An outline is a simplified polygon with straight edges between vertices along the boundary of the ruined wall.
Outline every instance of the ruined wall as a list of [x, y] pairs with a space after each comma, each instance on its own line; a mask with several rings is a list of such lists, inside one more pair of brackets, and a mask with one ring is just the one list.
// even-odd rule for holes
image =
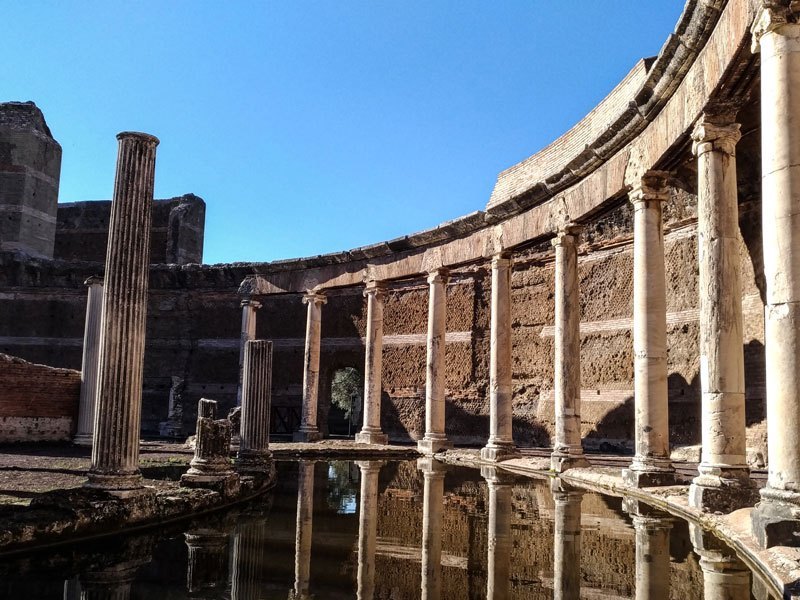
[[4, 354], [0, 354], [0, 437], [0, 442], [65, 441], [71, 439], [77, 417], [81, 378], [79, 370], [60, 369], [32, 363]]

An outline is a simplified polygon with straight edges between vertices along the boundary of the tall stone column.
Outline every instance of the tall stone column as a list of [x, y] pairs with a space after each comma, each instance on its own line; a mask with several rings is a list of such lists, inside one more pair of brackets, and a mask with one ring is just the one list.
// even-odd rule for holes
[[446, 376], [445, 353], [446, 321], [446, 287], [449, 273], [444, 269], [440, 269], [429, 274], [428, 278], [429, 288], [429, 298], [426, 373], [426, 406], [425, 415], [426, 431], [423, 439], [418, 441], [418, 448], [421, 453], [431, 455], [451, 447], [452, 443], [447, 440], [445, 432], [445, 380]]
[[269, 446], [270, 412], [271, 408], [272, 352], [272, 342], [267, 340], [249, 340], [245, 345], [244, 368], [241, 405], [240, 444], [235, 467], [241, 472], [269, 473], [272, 467], [272, 456]]
[[800, 68], [800, 25], [797, 12], [765, 1], [754, 22], [753, 31], [754, 50], [761, 53], [762, 222], [764, 246], [764, 268], [767, 285], [765, 315], [766, 382], [769, 470], [767, 486], [761, 490], [761, 502], [753, 514], [753, 533], [763, 546], [794, 544], [800, 530], [800, 351], [800, 265], [800, 163]]
[[735, 154], [735, 146], [741, 136], [738, 124], [733, 122], [733, 113], [730, 109], [704, 113], [693, 131], [693, 149], [698, 161], [698, 228], [701, 386], [702, 394], [702, 453], [697, 476], [690, 486], [689, 505], [711, 511], [729, 512], [752, 503], [746, 457], [743, 334], [738, 229], [738, 201]]
[[636, 570], [635, 575], [635, 600], [670, 600], [670, 531], [672, 527], [672, 520], [668, 515], [628, 496], [623, 501], [623, 509], [631, 515], [635, 533]]
[[289, 596], [290, 600], [310, 600], [312, 597], [310, 593], [310, 579], [311, 557], [314, 495], [314, 475], [315, 461], [302, 460], [299, 464], [299, 470], [296, 527], [295, 558], [295, 581], [294, 588]]
[[576, 225], [568, 225], [559, 230], [551, 243], [555, 248], [555, 371], [554, 375], [555, 411], [555, 438], [551, 461], [551, 469], [556, 472], [562, 472], [568, 469], [587, 465], [581, 442], [580, 397], [580, 296], [578, 272], [577, 244], [580, 227]]
[[512, 481], [509, 475], [503, 473], [494, 467], [481, 467], [481, 473], [486, 481], [488, 489], [488, 545], [487, 568], [487, 600], [506, 600], [511, 597], [510, 581], [511, 575], [511, 556], [512, 540], [511, 527], [512, 503]]
[[88, 291], [83, 348], [79, 408], [77, 430], [73, 443], [82, 446], [91, 446], [93, 441], [93, 431], [97, 393], [97, 384], [99, 368], [102, 308], [103, 298], [103, 281], [101, 277], [92, 276], [85, 281]]
[[124, 494], [128, 491], [141, 489], [141, 475], [138, 464], [144, 351], [149, 269], [149, 254], [156, 148], [159, 139], [147, 134], [126, 132], [118, 134], [119, 150], [113, 200], [109, 224], [109, 236], [105, 271], [98, 395], [94, 426], [94, 440], [88, 486]]
[[445, 466], [431, 457], [419, 458], [417, 464], [424, 477], [423, 516], [423, 527], [421, 557], [422, 561], [421, 596], [422, 600], [440, 600], [442, 591], [442, 576], [441, 569], [444, 487]]
[[367, 329], [366, 342], [363, 417], [362, 430], [354, 436], [357, 443], [374, 444], [388, 444], [388, 436], [382, 432], [381, 425], [382, 365], [383, 335], [383, 313], [386, 290], [385, 286], [382, 282], [372, 281], [367, 284], [364, 294], [367, 298]]
[[328, 301], [323, 293], [309, 290], [303, 297], [303, 302], [308, 305], [304, 363], [302, 413], [300, 429], [293, 436], [294, 441], [307, 442], [319, 441], [322, 437], [317, 426], [317, 416], [321, 331], [321, 315], [322, 305]]
[[703, 572], [704, 588], [703, 598], [707, 600], [748, 600], [752, 597], [750, 593], [751, 581], [750, 572], [733, 551], [710, 533], [695, 525], [690, 523], [690, 535], [695, 551], [700, 557], [700, 565]]
[[551, 487], [555, 504], [554, 541], [554, 592], [553, 596], [555, 600], [580, 600], [581, 571], [581, 504], [583, 492], [568, 486], [559, 479], [551, 479]]
[[635, 439], [636, 453], [630, 467], [622, 472], [626, 483], [639, 487], [674, 484], [674, 470], [670, 461], [667, 374], [665, 262], [662, 217], [662, 203], [669, 198], [666, 186], [667, 172], [649, 171], [641, 179], [640, 185], [628, 193], [634, 208], [634, 326], [633, 337], [634, 353]]
[[359, 524], [357, 588], [357, 600], [372, 600], [374, 596], [375, 582], [375, 556], [377, 544], [378, 504], [378, 487], [380, 470], [384, 463], [380, 461], [356, 461], [360, 471]]
[[481, 451], [481, 459], [495, 462], [518, 454], [513, 439], [512, 427], [513, 419], [512, 394], [512, 338], [511, 315], [511, 274], [512, 260], [503, 254], [498, 254], [492, 260], [491, 314], [489, 398], [490, 402], [490, 434], [487, 444]]
[[248, 298], [241, 301], [242, 315], [240, 341], [239, 370], [237, 394], [237, 406], [241, 406], [241, 401], [243, 390], [243, 372], [245, 345], [248, 341], [256, 339], [257, 310], [261, 308], [262, 304], [255, 300]]

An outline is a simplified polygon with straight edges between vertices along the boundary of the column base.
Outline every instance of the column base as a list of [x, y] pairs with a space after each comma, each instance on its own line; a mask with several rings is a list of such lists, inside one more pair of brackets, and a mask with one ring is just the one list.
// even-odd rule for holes
[[215, 475], [207, 475], [187, 473], [181, 476], [180, 483], [181, 487], [206, 489], [214, 491], [218, 493], [225, 498], [230, 498], [238, 495], [240, 488], [240, 477], [235, 473]]
[[800, 546], [800, 493], [784, 490], [778, 490], [767, 487], [760, 490], [761, 500], [755, 507], [751, 513], [751, 530], [759, 545], [765, 549], [777, 546], [788, 546], [795, 547]]
[[122, 474], [111, 474], [99, 472], [89, 471], [87, 475], [88, 480], [83, 487], [106, 492], [113, 495], [121, 498], [125, 498], [146, 493], [150, 489], [143, 486], [141, 473], [138, 470], [134, 473]]
[[235, 470], [241, 473], [252, 473], [261, 474], [268, 473], [273, 469], [272, 452], [268, 450], [260, 452], [240, 451], [234, 462]]
[[519, 456], [520, 454], [513, 442], [509, 443], [497, 442], [491, 442], [481, 449], [480, 454], [481, 460], [489, 462], [497, 462]]
[[574, 452], [570, 453], [558, 451], [554, 451], [551, 455], [551, 471], [558, 473], [562, 473], [570, 469], [588, 467], [589, 464], [582, 451], [579, 454]]
[[625, 484], [638, 488], [667, 486], [676, 484], [675, 470], [668, 458], [650, 457], [643, 457], [636, 456], [633, 460], [629, 468], [622, 471], [622, 478]]
[[419, 452], [425, 455], [433, 455], [439, 452], [452, 448], [453, 444], [443, 436], [434, 438], [429, 437], [426, 435], [422, 440], [418, 440], [417, 447]]
[[77, 434], [73, 439], [72, 443], [77, 446], [86, 447], [92, 447], [93, 443], [93, 434], [89, 433], [87, 434]]
[[745, 507], [754, 506], [758, 499], [758, 491], [750, 482], [746, 470], [743, 475], [740, 469], [738, 473], [732, 473], [733, 477], [726, 477], [701, 473], [693, 481], [689, 489], [689, 506], [708, 512], [717, 512], [726, 514]]
[[293, 433], [293, 438], [292, 438], [294, 442], [304, 442], [308, 443], [320, 441], [323, 437], [321, 433], [315, 428], [301, 429]]
[[388, 435], [383, 433], [379, 430], [371, 430], [363, 429], [355, 435], [355, 442], [360, 444], [383, 445], [388, 445]]

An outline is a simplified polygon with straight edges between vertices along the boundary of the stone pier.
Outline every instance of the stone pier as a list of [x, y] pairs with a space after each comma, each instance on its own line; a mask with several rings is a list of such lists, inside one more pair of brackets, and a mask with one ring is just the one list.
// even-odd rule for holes
[[301, 460], [298, 465], [299, 471], [296, 522], [295, 563], [295, 581], [293, 590], [289, 594], [289, 600], [309, 600], [313, 597], [310, 593], [310, 580], [313, 516], [314, 494], [314, 477], [315, 461]]
[[255, 300], [248, 298], [241, 301], [242, 315], [240, 340], [239, 369], [237, 395], [237, 406], [240, 406], [243, 392], [243, 374], [245, 347], [247, 342], [256, 338], [257, 310], [261, 308], [262, 304]]
[[232, 469], [230, 458], [231, 424], [227, 419], [216, 419], [217, 402], [213, 400], [200, 399], [198, 405], [198, 415], [196, 429], [196, 444], [194, 456], [190, 463], [190, 468], [181, 478], [181, 487], [212, 489], [227, 498], [234, 497], [240, 491], [240, 478]]
[[753, 24], [754, 51], [760, 51], [762, 170], [762, 213], [764, 269], [767, 286], [765, 311], [766, 383], [769, 470], [767, 486], [760, 491], [761, 501], [753, 513], [753, 533], [763, 546], [795, 544], [800, 531], [800, 354], [800, 238], [800, 135], [800, 47], [800, 25], [797, 12], [772, 2], [764, 2]]
[[702, 396], [702, 453], [697, 476], [690, 487], [689, 505], [711, 511], [730, 512], [753, 503], [746, 457], [746, 438], [742, 303], [740, 279], [738, 201], [735, 154], [735, 146], [741, 136], [739, 124], [733, 122], [733, 110], [709, 110], [701, 117], [692, 134], [698, 167], [698, 228], [700, 335], [700, 372]]
[[321, 292], [309, 291], [303, 297], [303, 303], [308, 305], [304, 361], [302, 412], [300, 428], [293, 436], [293, 441], [306, 442], [312, 442], [320, 440], [322, 436], [317, 427], [317, 417], [319, 374], [321, 335], [321, 317], [322, 305], [326, 303], [327, 299]]
[[100, 355], [101, 324], [103, 297], [103, 282], [102, 278], [94, 276], [89, 278], [84, 282], [88, 288], [88, 292], [82, 356], [81, 383], [77, 430], [72, 443], [82, 446], [91, 446], [93, 441], [93, 432], [97, 394], [97, 385]]
[[100, 361], [91, 466], [87, 486], [125, 495], [142, 489], [139, 465], [139, 447], [145, 331], [148, 289], [151, 218], [157, 138], [147, 134], [126, 132], [118, 134], [119, 147], [105, 268]]
[[700, 565], [703, 572], [704, 588], [703, 600], [750, 600], [751, 579], [750, 571], [729, 547], [725, 545], [712, 534], [693, 524], [689, 524], [690, 535], [694, 549], [700, 558]]
[[490, 434], [487, 444], [481, 451], [481, 459], [492, 462], [509, 458], [517, 454], [513, 439], [512, 427], [513, 419], [512, 392], [512, 338], [511, 315], [511, 274], [512, 260], [503, 254], [495, 256], [492, 261], [491, 313], [489, 396], [490, 404]]
[[241, 408], [240, 443], [235, 467], [239, 472], [265, 474], [272, 471], [272, 456], [269, 446], [270, 412], [271, 408], [272, 352], [272, 342], [265, 340], [250, 340], [245, 343]]
[[417, 464], [424, 477], [423, 516], [422, 544], [421, 553], [422, 560], [421, 581], [421, 599], [426, 600], [440, 600], [442, 591], [442, 568], [441, 564], [443, 528], [443, 514], [445, 466], [431, 457], [417, 459]]
[[558, 600], [579, 600], [581, 583], [581, 504], [583, 495], [583, 491], [571, 488], [558, 479], [551, 479], [551, 488], [555, 505], [554, 540], [554, 588], [553, 599]]
[[581, 443], [580, 398], [580, 297], [577, 256], [577, 244], [580, 227], [573, 224], [561, 228], [551, 243], [555, 248], [555, 359], [554, 385], [555, 389], [555, 437], [551, 459], [551, 469], [556, 472], [562, 472], [570, 468], [588, 466]]
[[635, 533], [635, 551], [636, 555], [635, 572], [635, 600], [670, 600], [670, 531], [672, 527], [672, 520], [669, 515], [633, 498], [625, 497], [623, 501], [623, 509], [631, 515]]
[[379, 461], [356, 461], [360, 471], [359, 523], [357, 588], [357, 600], [373, 600], [375, 587], [375, 566], [377, 542], [378, 506], [378, 488], [380, 469], [386, 463]]
[[367, 298], [367, 322], [364, 385], [363, 422], [361, 431], [356, 434], [355, 439], [356, 443], [375, 444], [388, 444], [388, 436], [382, 432], [381, 423], [382, 369], [383, 337], [383, 314], [386, 291], [385, 285], [381, 282], [372, 281], [367, 284], [364, 294]]
[[452, 443], [448, 441], [445, 432], [445, 384], [446, 374], [445, 367], [446, 305], [446, 292], [448, 273], [444, 268], [430, 273], [427, 280], [429, 284], [429, 298], [426, 373], [426, 396], [425, 417], [426, 431], [423, 439], [418, 441], [418, 448], [421, 453], [431, 455], [451, 447]]
[[488, 489], [488, 538], [487, 573], [487, 600], [508, 600], [511, 596], [510, 580], [511, 576], [511, 560], [512, 538], [511, 530], [512, 504], [512, 479], [510, 475], [490, 466], [483, 466], [480, 471], [486, 481]]
[[636, 453], [630, 467], [622, 472], [626, 483], [639, 487], [674, 484], [674, 470], [670, 461], [667, 374], [665, 258], [662, 219], [662, 204], [668, 197], [666, 186], [667, 172], [649, 171], [641, 178], [640, 185], [628, 194], [634, 208], [634, 312], [633, 349], [634, 359], [635, 443]]

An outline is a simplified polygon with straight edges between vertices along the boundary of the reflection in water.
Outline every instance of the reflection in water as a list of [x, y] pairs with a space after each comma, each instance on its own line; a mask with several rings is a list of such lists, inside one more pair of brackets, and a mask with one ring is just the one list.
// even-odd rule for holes
[[252, 507], [240, 517], [236, 525], [236, 533], [233, 541], [232, 566], [231, 600], [258, 600], [262, 598], [259, 579], [260, 572], [269, 567], [263, 558], [265, 546], [269, 541], [268, 520], [268, 505], [257, 505]]
[[512, 496], [511, 478], [495, 467], [483, 467], [481, 471], [488, 488], [488, 542], [487, 565], [487, 600], [507, 600], [510, 596], [511, 539]]
[[700, 556], [700, 563], [703, 573], [705, 600], [748, 600], [750, 596], [750, 573], [746, 567], [730, 549], [709, 533], [694, 525], [690, 525], [690, 533], [695, 552]]
[[357, 582], [357, 600], [372, 600], [374, 596], [375, 580], [375, 560], [377, 535], [378, 503], [378, 488], [380, 469], [384, 462], [372, 461], [357, 461], [361, 475], [359, 509], [358, 565]]
[[569, 487], [558, 479], [551, 479], [551, 488], [555, 505], [554, 544], [554, 598], [558, 600], [578, 600], [580, 596], [581, 566], [581, 504], [583, 492]]
[[226, 587], [228, 579], [228, 554], [229, 534], [222, 530], [214, 528], [204, 528], [191, 530], [184, 535], [188, 551], [187, 590], [193, 598], [216, 598], [220, 596], [220, 591]]
[[422, 560], [422, 570], [421, 597], [425, 600], [439, 600], [441, 596], [442, 570], [442, 541], [443, 509], [445, 466], [432, 458], [420, 458], [417, 463], [419, 470], [423, 473], [424, 483], [421, 556]]
[[299, 466], [299, 474], [297, 490], [297, 508], [295, 542], [295, 581], [293, 590], [290, 594], [290, 600], [306, 600], [311, 598], [309, 591], [310, 584], [311, 555], [314, 494], [314, 481], [315, 461], [300, 461]]
[[626, 497], [624, 507], [631, 516], [636, 535], [636, 600], [670, 600], [670, 534], [673, 519], [664, 513], [635, 500]]

